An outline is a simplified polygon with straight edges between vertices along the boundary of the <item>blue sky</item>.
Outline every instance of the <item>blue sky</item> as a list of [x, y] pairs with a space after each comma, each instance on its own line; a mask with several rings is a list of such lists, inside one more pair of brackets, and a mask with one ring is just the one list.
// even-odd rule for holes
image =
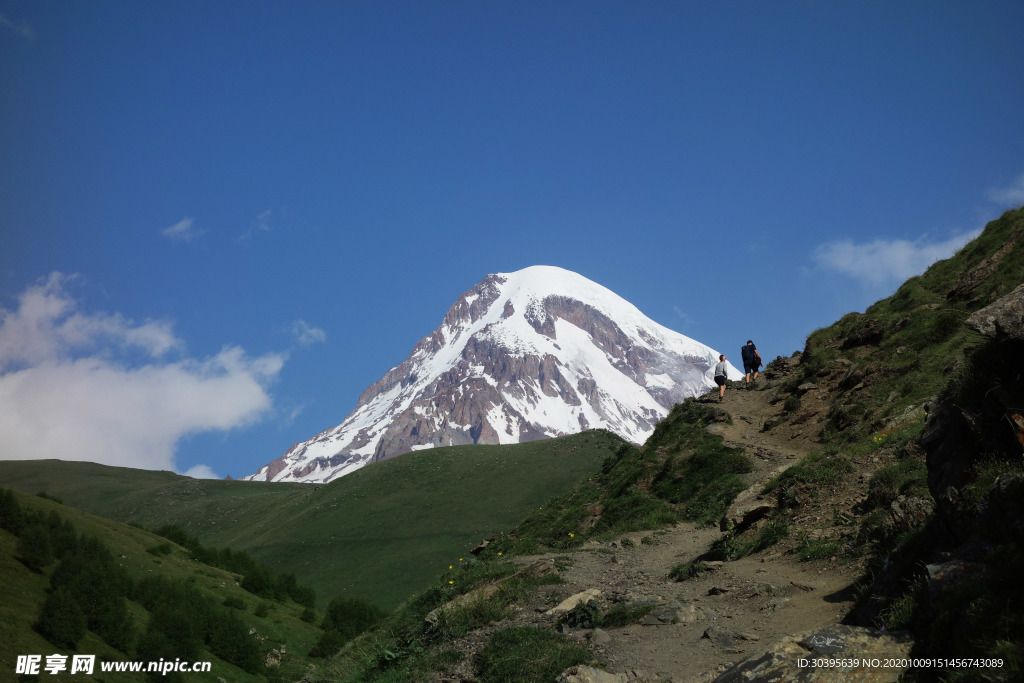
[[0, 410], [0, 457], [87, 459], [132, 466], [241, 477], [344, 418], [361, 393], [435, 328], [457, 296], [487, 275], [544, 263], [571, 269], [619, 293], [656, 321], [730, 354], [752, 337], [767, 358], [801, 349], [808, 333], [891, 293], [900, 281], [950, 253], [1004, 209], [1024, 204], [1024, 8], [1021, 2], [308, 2], [18, 2], [0, 2]]

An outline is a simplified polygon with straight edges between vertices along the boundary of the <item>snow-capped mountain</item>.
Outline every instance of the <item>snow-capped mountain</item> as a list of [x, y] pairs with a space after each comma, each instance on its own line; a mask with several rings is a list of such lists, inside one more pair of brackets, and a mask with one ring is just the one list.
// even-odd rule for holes
[[[361, 394], [356, 408], [341, 424], [291, 448], [286, 454], [244, 479], [263, 481], [327, 482], [376, 461], [425, 448], [465, 444], [509, 444], [602, 427], [640, 444], [674, 404], [713, 387], [713, 369], [720, 354], [706, 346], [657, 324], [615, 293], [573, 272], [550, 266], [534, 266], [510, 274], [492, 274], [462, 295], [448, 311], [440, 327], [417, 344], [409, 357]], [[730, 366], [730, 377], [738, 378], [741, 374]]]

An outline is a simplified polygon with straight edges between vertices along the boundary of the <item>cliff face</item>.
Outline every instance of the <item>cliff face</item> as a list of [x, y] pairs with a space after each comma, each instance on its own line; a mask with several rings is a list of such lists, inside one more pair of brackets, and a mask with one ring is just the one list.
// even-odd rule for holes
[[509, 274], [491, 274], [453, 303], [440, 326], [416, 345], [408, 358], [363, 392], [355, 409], [342, 423], [295, 447], [247, 479], [275, 481], [328, 481], [367, 464], [424, 448], [453, 445], [517, 443], [595, 428], [605, 428], [635, 442], [642, 442], [672, 405], [713, 385], [711, 373], [718, 356], [716, 351], [653, 322], [617, 295], [579, 275], [558, 268], [538, 266]]

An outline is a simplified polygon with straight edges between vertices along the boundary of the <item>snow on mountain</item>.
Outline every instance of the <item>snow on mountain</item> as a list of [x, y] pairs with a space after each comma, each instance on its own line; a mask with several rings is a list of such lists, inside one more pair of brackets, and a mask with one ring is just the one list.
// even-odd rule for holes
[[[424, 448], [465, 444], [511, 444], [602, 427], [640, 444], [674, 404], [714, 386], [713, 371], [719, 352], [655, 323], [615, 293], [575, 273], [557, 267], [534, 266], [510, 274], [491, 274], [455, 301], [438, 329], [417, 344], [408, 358], [361, 394], [356, 409], [339, 425], [295, 446], [245, 480], [326, 482], [374, 462]], [[730, 365], [730, 377], [739, 378], [742, 374]]]

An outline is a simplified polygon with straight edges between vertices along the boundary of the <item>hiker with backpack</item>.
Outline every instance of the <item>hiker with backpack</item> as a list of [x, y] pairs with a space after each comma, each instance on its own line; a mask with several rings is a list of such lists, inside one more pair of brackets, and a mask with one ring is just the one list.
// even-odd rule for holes
[[[745, 383], [749, 385], [753, 381], [757, 379], [759, 373], [759, 369], [763, 364], [760, 356], [752, 340], [748, 340], [746, 344], [741, 349], [741, 354], [743, 362], [745, 375]], [[753, 373], [753, 378], [750, 377]]]
[[724, 396], [726, 387], [728, 363], [726, 361], [726, 357], [723, 353], [720, 357], [720, 362], [715, 366], [714, 375], [714, 379], [720, 390], [720, 402], [724, 402]]

